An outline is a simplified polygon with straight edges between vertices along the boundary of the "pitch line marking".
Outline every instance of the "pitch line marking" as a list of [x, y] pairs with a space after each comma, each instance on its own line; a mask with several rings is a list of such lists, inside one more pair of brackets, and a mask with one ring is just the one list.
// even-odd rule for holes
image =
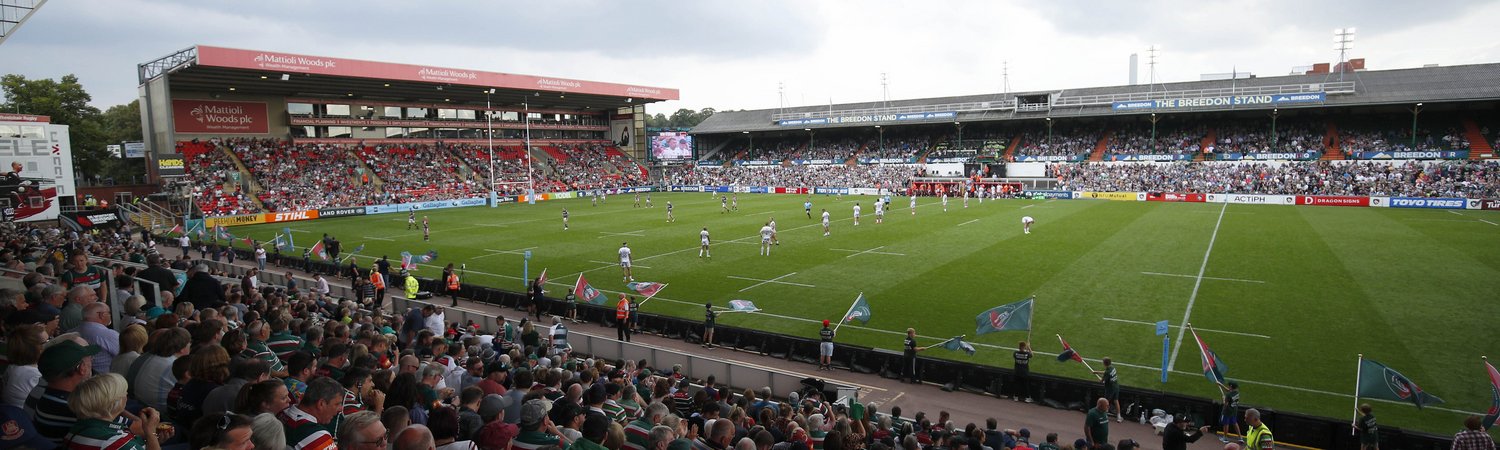
[[960, 224], [957, 226], [962, 226], [979, 221], [981, 219], [974, 219]]
[[392, 239], [384, 238], [369, 236], [363, 236], [363, 238], [377, 240], [394, 242], [394, 240]]
[[811, 288], [815, 288], [816, 286], [807, 284], [788, 282], [778, 281], [784, 278], [797, 274], [797, 272], [790, 273], [767, 280], [753, 278], [733, 276], [727, 276], [729, 278], [752, 281], [760, 281], [760, 283], [755, 284], [740, 290], [737, 292], [743, 292], [765, 284], [772, 283], [797, 286]]
[[[1483, 219], [1473, 218], [1474, 219], [1488, 224], [1496, 226], [1500, 226], [1500, 224]], [[1448, 212], [1457, 215], [1468, 218], [1472, 218], [1472, 217], [1465, 214], [1460, 213], [1456, 211], [1449, 210]]]
[[646, 237], [642, 233], [646, 230], [637, 230], [635, 231], [625, 232], [621, 233], [613, 232], [598, 232], [603, 235], [597, 238], [614, 237], [624, 236], [637, 237]]
[[[1201, 265], [1195, 281], [1193, 289], [1181, 323], [1185, 324], [1190, 323], [1191, 314], [1214, 246], [1228, 203], [1225, 203], [1222, 207]], [[1182, 345], [1186, 331], [1185, 327], [1179, 329], [1176, 346], [1175, 344], [1168, 366], [1168, 370], [1175, 368], [1175, 363]]]
[[1036, 206], [1036, 204], [1029, 204], [1019, 209], [1025, 209], [1030, 208]]
[[[618, 266], [619, 264], [618, 262], [614, 263], [604, 262], [605, 261], [590, 260], [590, 262], [601, 264], [607, 264], [613, 266]], [[649, 266], [637, 265], [632, 262], [632, 268], [639, 268], [652, 269]]]
[[488, 252], [500, 253], [519, 254], [523, 254], [525, 251], [539, 248], [534, 246], [530, 247], [512, 250], [505, 250], [483, 249]]
[[[1229, 281], [1251, 283], [1265, 284], [1265, 281], [1244, 279], [1213, 277], [1202, 277], [1202, 279], [1225, 281]], [[1197, 278], [1192, 275], [1176, 274], [1149, 272], [1139, 272], [1145, 275], [1165, 276], [1189, 278]]]
[[881, 246], [867, 250], [857, 250], [837, 248], [832, 248], [829, 250], [848, 252], [854, 252], [846, 257], [847, 258], [852, 258], [852, 257], [864, 254], [875, 254], [895, 256], [908, 256], [902, 253], [885, 252], [877, 251], [886, 247], [885, 246]]
[[[1216, 330], [1201, 328], [1193, 328], [1199, 331], [1229, 334], [1267, 339], [1272, 338], [1269, 336], [1258, 334], [1220, 330]], [[1150, 322], [1104, 317], [1103, 320], [1127, 323], [1149, 325], [1155, 325], [1155, 322]], [[1182, 328], [1178, 325], [1168, 325], [1173, 328]]]

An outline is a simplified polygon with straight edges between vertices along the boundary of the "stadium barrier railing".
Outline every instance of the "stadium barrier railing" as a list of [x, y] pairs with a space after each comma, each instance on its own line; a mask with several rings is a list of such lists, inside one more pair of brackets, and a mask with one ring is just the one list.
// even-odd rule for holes
[[[925, 383], [940, 385], [943, 389], [1000, 397], [1012, 395], [1008, 384], [1015, 380], [1012, 369], [918, 355], [917, 378]], [[1356, 448], [1360, 442], [1350, 432], [1349, 424], [1341, 420], [1242, 404], [1242, 408], [1255, 407], [1261, 411], [1263, 421], [1275, 432], [1278, 441], [1313, 448]], [[812, 339], [721, 325], [715, 331], [716, 345], [784, 360], [814, 364], [818, 357], [818, 341]], [[1172, 414], [1188, 414], [1196, 424], [1217, 426], [1221, 405], [1214, 400], [1123, 385], [1119, 397], [1126, 417], [1138, 420], [1141, 413], [1158, 408]], [[1051, 407], [1082, 411], [1103, 393], [1099, 382], [1033, 374], [1029, 378], [1031, 397]], [[836, 367], [891, 379], [899, 378], [903, 355], [895, 351], [839, 343], [834, 362]], [[701, 321], [642, 312], [639, 318], [640, 332], [691, 342], [701, 342]], [[1452, 438], [1382, 425], [1380, 431], [1382, 444], [1390, 448], [1413, 450], [1448, 450]], [[523, 293], [463, 283], [457, 295], [464, 300], [519, 309], [527, 297]], [[615, 310], [609, 307], [578, 303], [577, 319], [613, 327]], [[494, 323], [493, 316], [459, 309], [446, 320], [463, 324], [471, 320], [483, 328]], [[562, 315], [563, 300], [545, 297], [540, 307], [545, 315]], [[324, 262], [311, 262], [309, 272], [335, 274], [348, 268]], [[429, 292], [442, 292], [440, 280], [418, 277], [421, 288]], [[401, 296], [398, 289], [388, 289], [389, 303], [405, 307], [410, 302]], [[303, 267], [303, 259], [281, 256], [279, 263], [291, 267]], [[349, 288], [330, 286], [336, 296], [354, 294]], [[731, 375], [729, 367], [723, 367], [723, 378]], [[592, 348], [601, 337], [587, 343]], [[248, 252], [235, 249], [244, 258]]]

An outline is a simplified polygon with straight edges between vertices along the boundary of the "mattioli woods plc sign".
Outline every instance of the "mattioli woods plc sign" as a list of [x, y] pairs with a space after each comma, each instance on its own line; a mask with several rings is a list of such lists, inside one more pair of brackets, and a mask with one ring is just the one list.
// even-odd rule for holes
[[262, 102], [249, 102], [185, 99], [174, 99], [173, 104], [174, 125], [176, 133], [213, 133], [258, 134], [268, 133], [268, 124], [267, 105]]

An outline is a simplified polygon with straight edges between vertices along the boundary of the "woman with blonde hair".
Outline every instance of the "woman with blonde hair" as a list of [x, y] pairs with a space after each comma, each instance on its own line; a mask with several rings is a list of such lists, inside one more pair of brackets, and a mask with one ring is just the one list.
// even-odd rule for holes
[[120, 354], [115, 357], [111, 363], [110, 372], [118, 374], [125, 375], [132, 364], [141, 354], [148, 339], [148, 333], [145, 326], [139, 323], [128, 325], [120, 337]]
[[[111, 373], [98, 375], [84, 381], [69, 396], [68, 403], [78, 420], [65, 437], [63, 442], [71, 448], [142, 448], [149, 450], [160, 450], [160, 441], [169, 439], [173, 432], [172, 428], [159, 428], [161, 419], [155, 408], [143, 408], [138, 415], [125, 412], [128, 385], [124, 377]], [[138, 426], [143, 435], [138, 435], [131, 431], [132, 426], [124, 425], [115, 420], [123, 414]]]

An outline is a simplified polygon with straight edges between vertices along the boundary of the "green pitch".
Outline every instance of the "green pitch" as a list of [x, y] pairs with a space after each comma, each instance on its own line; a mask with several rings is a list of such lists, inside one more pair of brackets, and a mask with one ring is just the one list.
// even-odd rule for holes
[[[1009, 368], [1012, 348], [1028, 335], [1013, 331], [974, 337], [976, 314], [994, 306], [1036, 295], [1033, 371], [1092, 380], [1082, 365], [1048, 360], [1061, 348], [1054, 334], [1061, 334], [1098, 369], [1098, 358], [1113, 357], [1125, 385], [1216, 398], [1219, 393], [1201, 374], [1199, 352], [1188, 333], [1179, 347], [1179, 327], [1186, 318], [1229, 367], [1228, 377], [1240, 381], [1244, 404], [1341, 418], [1351, 416], [1357, 353], [1394, 367], [1448, 403], [1418, 411], [1411, 405], [1373, 401], [1382, 424], [1448, 435], [1459, 428], [1464, 413], [1487, 410], [1491, 396], [1479, 355], [1499, 357], [1500, 215], [1490, 212], [1058, 200], [950, 201], [946, 213], [935, 198], [921, 198], [914, 216], [905, 197], [895, 197], [884, 224], [875, 224], [873, 197], [740, 194], [738, 212], [722, 213], [718, 200], [701, 193], [654, 194], [655, 208], [633, 208], [633, 196], [616, 196], [595, 207], [587, 199], [419, 212], [432, 220], [432, 241], [423, 243], [420, 230], [408, 231], [404, 213], [234, 228], [233, 233], [266, 241], [287, 225], [304, 247], [326, 232], [342, 240], [345, 251], [365, 243], [361, 267], [372, 257], [437, 250], [441, 257], [418, 272], [434, 278], [445, 263], [468, 263], [467, 282], [522, 291], [522, 251], [531, 250], [530, 277], [547, 268], [550, 296], [561, 297], [582, 273], [595, 287], [613, 294], [626, 290], [616, 256], [622, 241], [634, 249], [636, 280], [670, 283], [644, 311], [700, 319], [703, 305], [745, 298], [763, 309], [762, 313], [722, 315], [725, 324], [814, 338], [823, 319], [837, 321], [862, 291], [874, 312], [868, 327], [845, 325], [837, 341], [899, 350], [904, 329], [915, 326], [925, 345], [965, 333], [980, 351], [975, 356], [933, 348], [926, 355]], [[1175, 362], [1168, 384], [1158, 382], [1162, 342], [1150, 323], [1169, 319]], [[759, 256], [759, 227], [774, 216], [781, 244], [767, 256]], [[699, 230], [707, 226], [713, 238], [712, 258], [698, 257]], [[824, 236], [817, 216], [826, 207], [832, 216], [832, 236]], [[1031, 235], [1022, 234], [1021, 216], [1037, 219]], [[675, 203], [676, 223], [666, 223], [666, 201]], [[852, 206], [862, 205], [861, 225], [852, 226]], [[561, 209], [571, 212], [571, 229], [563, 231]], [[813, 219], [803, 214], [802, 201], [813, 201]]]

